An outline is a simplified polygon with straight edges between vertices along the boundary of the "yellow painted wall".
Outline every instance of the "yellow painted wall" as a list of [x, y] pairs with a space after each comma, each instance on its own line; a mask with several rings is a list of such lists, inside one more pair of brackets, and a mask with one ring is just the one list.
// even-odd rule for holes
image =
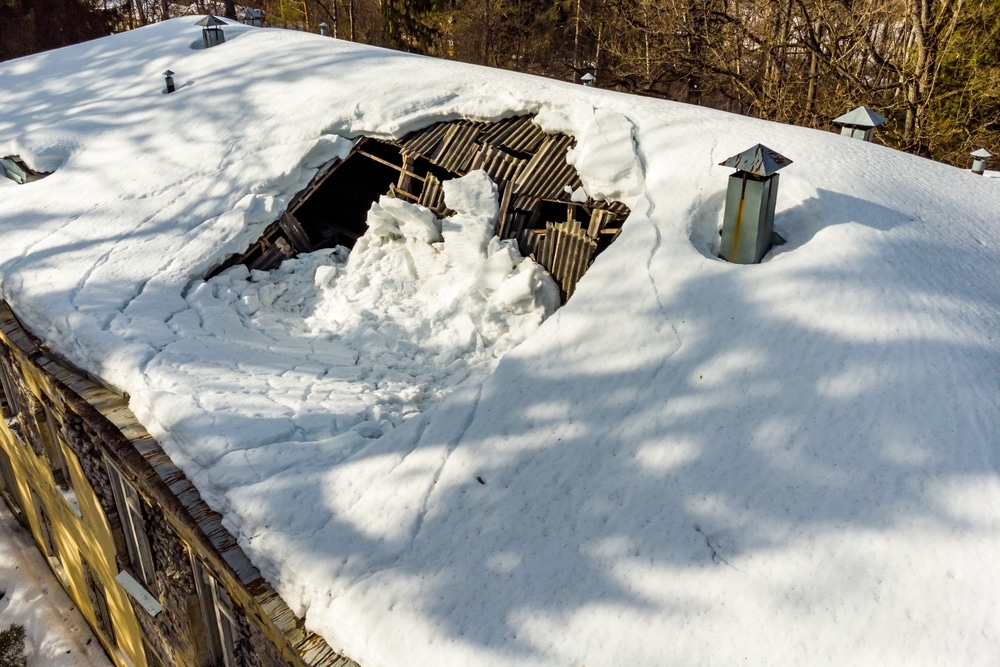
[[[40, 517], [34, 507], [31, 491], [35, 493], [44, 508], [52, 527], [51, 536], [59, 556], [61, 569], [50, 560], [50, 564], [66, 590], [91, 626], [114, 663], [120, 667], [147, 667], [140, 628], [127, 593], [114, 579], [118, 572], [115, 560], [116, 550], [111, 530], [97, 496], [90, 486], [72, 450], [63, 443], [59, 443], [80, 510], [79, 516], [58, 488], [46, 457], [38, 456], [27, 443], [0, 419], [0, 444], [9, 456], [16, 479], [12, 480], [36, 542], [42, 552], [46, 552]], [[0, 343], [5, 344], [31, 392], [37, 397], [44, 395], [59, 408], [63, 408], [56, 392], [48, 389], [46, 376], [0, 333]], [[116, 639], [112, 640], [101, 632], [88, 592], [81, 556], [89, 563], [94, 580], [103, 586]], [[18, 419], [33, 419], [31, 415], [22, 412]]]

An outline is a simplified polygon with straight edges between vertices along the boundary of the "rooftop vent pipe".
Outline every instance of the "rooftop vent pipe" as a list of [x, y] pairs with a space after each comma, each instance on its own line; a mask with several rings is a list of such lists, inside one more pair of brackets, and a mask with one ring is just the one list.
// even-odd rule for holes
[[204, 48], [209, 48], [221, 44], [225, 42], [225, 36], [221, 26], [226, 25], [223, 21], [214, 16], [209, 14], [195, 24], [203, 27], [202, 35]]
[[245, 7], [244, 9], [237, 13], [237, 19], [243, 24], [262, 28], [264, 15], [261, 11], [250, 7]]
[[972, 173], [979, 175], [983, 175], [985, 171], [988, 158], [992, 157], [992, 153], [984, 148], [981, 148], [971, 153], [973, 160], [971, 169]]
[[773, 224], [778, 184], [778, 170], [792, 163], [789, 159], [762, 145], [758, 144], [724, 161], [719, 165], [737, 168], [736, 172], [729, 177], [720, 250], [720, 256], [730, 262], [742, 264], [758, 263], [773, 245]]
[[865, 107], [861, 106], [833, 120], [833, 124], [841, 129], [841, 135], [865, 141], [871, 143], [874, 128], [886, 122], [887, 118]]
[[330, 29], [329, 31], [330, 25], [325, 22], [319, 24], [319, 28], [321, 36], [330, 36]]

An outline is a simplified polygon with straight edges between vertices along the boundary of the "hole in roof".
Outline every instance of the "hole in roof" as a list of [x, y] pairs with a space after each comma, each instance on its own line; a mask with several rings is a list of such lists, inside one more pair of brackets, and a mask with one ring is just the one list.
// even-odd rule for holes
[[395, 141], [362, 137], [345, 159], [331, 162], [291, 202], [287, 210], [243, 254], [234, 256], [211, 272], [209, 278], [239, 263], [252, 270], [270, 270], [297, 254], [340, 246], [351, 248], [366, 231], [369, 211], [382, 195], [421, 205], [443, 219], [455, 213], [446, 207], [442, 183], [482, 169], [498, 187], [499, 211], [495, 232], [499, 239], [515, 241], [522, 255], [530, 257], [546, 269], [558, 285], [563, 303], [572, 295], [579, 280], [597, 256], [616, 239], [630, 211], [622, 202], [595, 200], [584, 195], [581, 180], [574, 167], [566, 162], [566, 151], [575, 145], [573, 138], [562, 134], [547, 134], [532, 122], [533, 116], [525, 115], [494, 122], [464, 120], [440, 122]]
[[0, 159], [0, 174], [13, 181], [19, 184], [24, 184], [32, 182], [48, 176], [51, 172], [37, 172], [28, 167], [24, 161], [17, 155], [6, 156]]

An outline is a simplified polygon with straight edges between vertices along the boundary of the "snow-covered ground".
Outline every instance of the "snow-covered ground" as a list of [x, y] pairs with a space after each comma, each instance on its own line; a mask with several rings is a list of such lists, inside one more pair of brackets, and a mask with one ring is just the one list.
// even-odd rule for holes
[[31, 537], [16, 521], [4, 504], [0, 502], [0, 618], [0, 630], [14, 623], [25, 626], [25, 644], [28, 667], [110, 667], [110, 663], [86, 622], [62, 588], [40, 554]]
[[[702, 109], [355, 45], [307, 34], [229, 26], [225, 45], [202, 51], [195, 16], [0, 65], [0, 155], [17, 154], [54, 175], [23, 187], [0, 179], [0, 290], [30, 327], [64, 355], [130, 392], [134, 411], [191, 478], [285, 600], [334, 646], [366, 665], [765, 664], [996, 664], [1000, 659], [1000, 447], [1000, 224], [1000, 181], [835, 135]], [[233, 269], [207, 282], [202, 277], [230, 253], [243, 251], [327, 159], [345, 152], [356, 135], [397, 136], [444, 118], [497, 118], [531, 111], [545, 130], [569, 132], [579, 140], [571, 156], [590, 195], [621, 199], [633, 210], [620, 238], [591, 268], [568, 304], [538, 326], [550, 309], [551, 287], [532, 264], [483, 234], [496, 207], [489, 185], [476, 173], [450, 186], [449, 203], [461, 216], [441, 222], [412, 206], [386, 200], [373, 210], [369, 235], [350, 256], [327, 252], [301, 257], [265, 275]], [[733, 266], [715, 258], [728, 170], [717, 163], [760, 141], [795, 161], [781, 173], [776, 230], [789, 241], [756, 266]], [[176, 71], [177, 93], [164, 96], [161, 71]]]

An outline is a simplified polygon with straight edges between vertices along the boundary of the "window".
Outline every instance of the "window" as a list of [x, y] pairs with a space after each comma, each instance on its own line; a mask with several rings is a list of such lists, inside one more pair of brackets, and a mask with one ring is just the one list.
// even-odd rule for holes
[[116, 645], [116, 636], [112, 622], [104, 586], [95, 577], [88, 563], [81, 554], [81, 563], [85, 577], [88, 594], [96, 619], [98, 630], [111, 645]]
[[38, 418], [45, 423], [40, 425], [40, 430], [43, 435], [45, 456], [50, 465], [56, 485], [62, 491], [71, 491], [70, 478], [61, 445], [61, 441], [54, 417], [49, 409], [43, 408]]
[[237, 636], [235, 614], [232, 600], [226, 591], [207, 571], [197, 559], [192, 558], [198, 594], [203, 612], [212, 660], [214, 667], [237, 667], [235, 645], [235, 641]]
[[54, 539], [52, 525], [43, 503], [35, 491], [31, 491], [31, 495], [32, 501], [38, 522], [39, 531], [41, 535], [42, 549], [53, 570], [64, 584], [66, 584], [66, 576], [61, 561], [58, 549]]
[[17, 479], [10, 459], [6, 451], [0, 446], [0, 491], [18, 520], [22, 525], [26, 525], [20, 493], [18, 489], [16, 481]]
[[47, 407], [43, 407], [36, 415], [39, 433], [43, 442], [43, 454], [49, 465], [57, 489], [77, 516], [81, 516], [79, 505], [76, 495], [71, 483], [71, 479], [65, 456], [57, 420], [52, 411]]
[[137, 579], [152, 590], [155, 585], [155, 580], [151, 552], [145, 530], [142, 509], [143, 502], [134, 487], [126, 481], [120, 471], [109, 461], [105, 461], [127, 548], [130, 566]]
[[147, 665], [150, 667], [167, 667], [156, 651], [145, 639], [143, 642]]
[[15, 426], [17, 416], [21, 409], [19, 397], [15, 389], [15, 384], [13, 383], [8, 364], [0, 357], [0, 398], [0, 414], [9, 426]]

